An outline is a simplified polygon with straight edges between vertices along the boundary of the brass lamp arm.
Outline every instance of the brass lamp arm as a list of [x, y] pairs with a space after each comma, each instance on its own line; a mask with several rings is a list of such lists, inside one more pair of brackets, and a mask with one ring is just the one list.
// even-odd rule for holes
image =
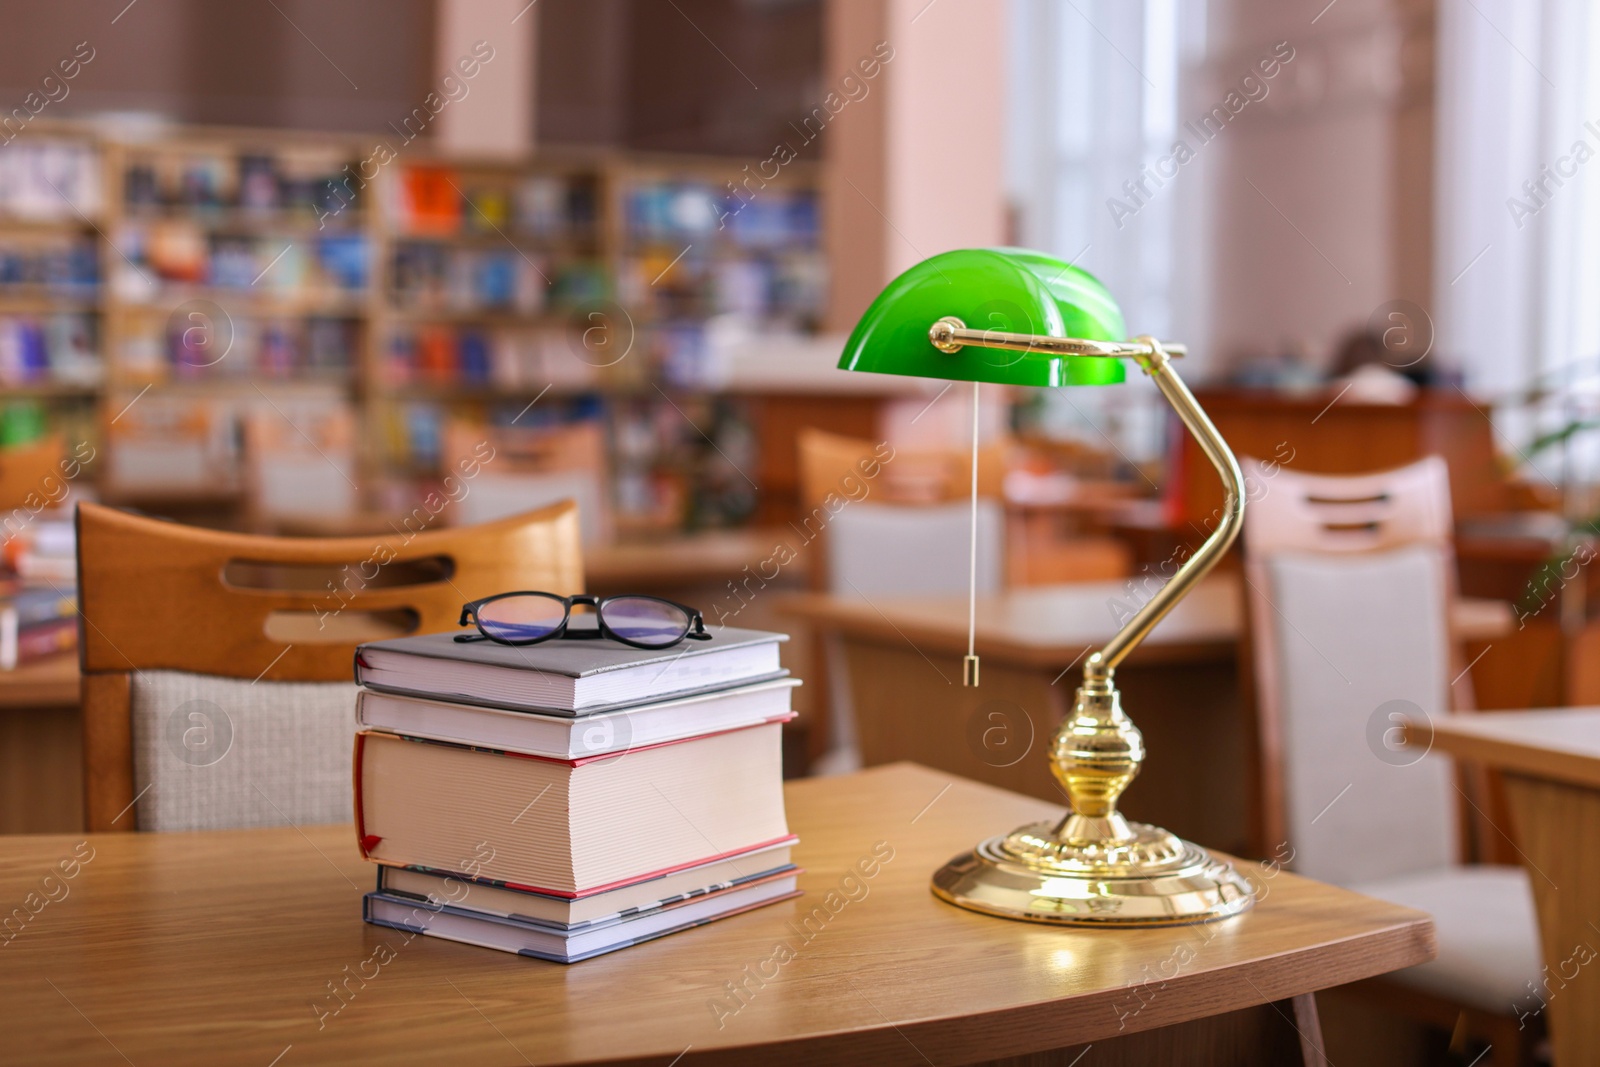
[[[935, 321], [929, 332], [930, 342], [942, 352], [953, 353], [967, 346], [1019, 351], [1044, 352], [1078, 356], [1117, 358], [1122, 357], [1140, 358], [1150, 355], [1150, 345], [1133, 342], [1106, 342], [1074, 338], [1065, 338], [968, 328], [960, 318], [948, 316]], [[1169, 357], [1183, 357], [1188, 350], [1181, 344], [1163, 344], [1162, 348]]]
[[1139, 338], [1145, 350], [1135, 357], [1163, 394], [1219, 474], [1225, 488], [1225, 500], [1216, 529], [1173, 576], [1143, 606], [1102, 649], [1092, 654], [1084, 664], [1085, 682], [1109, 679], [1112, 672], [1184, 595], [1209, 572], [1229, 549], [1242, 527], [1245, 503], [1245, 482], [1236, 458], [1210, 419], [1168, 361], [1166, 347], [1148, 336]]
[[1227, 497], [1217, 528], [1183, 565], [1084, 666], [1084, 681], [1058, 727], [1050, 747], [1051, 772], [1068, 797], [1069, 811], [1059, 823], [1039, 822], [987, 840], [941, 867], [932, 878], [933, 893], [946, 901], [979, 912], [1039, 922], [1138, 927], [1207, 921], [1240, 914], [1254, 904], [1257, 889], [1227, 862], [1159, 827], [1129, 821], [1118, 810], [1119, 797], [1138, 774], [1146, 755], [1143, 737], [1124, 711], [1112, 676], [1117, 666], [1222, 557], [1240, 531], [1245, 501], [1243, 477], [1235, 457], [1170, 363], [1173, 348], [1145, 335], [1132, 342], [1106, 342], [968, 330], [958, 320], [942, 319], [930, 327], [929, 340], [946, 353], [970, 346], [1135, 359], [1151, 378], [1222, 477]]
[[1243, 475], [1234, 456], [1215, 427], [1170, 363], [1170, 357], [1184, 354], [1187, 347], [1144, 336], [1132, 342], [1106, 342], [970, 329], [955, 317], [944, 317], [934, 323], [929, 332], [930, 341], [942, 351], [954, 353], [967, 345], [1017, 351], [1047, 351], [1073, 355], [1134, 358], [1155, 383], [1220, 475], [1227, 495], [1217, 528], [1185, 563], [1102, 648], [1089, 656], [1084, 665], [1085, 682], [1106, 684], [1116, 668], [1174, 606], [1226, 553], [1242, 526], [1245, 497]]

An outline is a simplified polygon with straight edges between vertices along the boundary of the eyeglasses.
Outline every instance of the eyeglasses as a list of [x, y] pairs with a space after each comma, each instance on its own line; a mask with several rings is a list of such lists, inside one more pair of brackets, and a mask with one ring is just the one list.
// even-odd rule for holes
[[[556, 638], [582, 639], [611, 638], [629, 646], [646, 649], [665, 649], [686, 639], [710, 640], [713, 636], [705, 631], [702, 612], [672, 601], [648, 595], [622, 595], [602, 598], [586, 595], [564, 597], [548, 592], [525, 591], [503, 593], [464, 604], [458, 625], [475, 624], [479, 633], [456, 635], [457, 643], [487, 639], [504, 645], [525, 646]], [[573, 606], [593, 607], [598, 623], [597, 628], [568, 628]]]

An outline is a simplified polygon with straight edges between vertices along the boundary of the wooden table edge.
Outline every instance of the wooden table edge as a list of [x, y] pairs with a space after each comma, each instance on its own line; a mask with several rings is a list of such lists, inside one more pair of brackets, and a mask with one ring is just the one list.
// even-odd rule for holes
[[80, 675], [78, 654], [74, 651], [55, 654], [46, 659], [23, 665], [9, 671], [0, 671], [0, 709], [51, 709], [76, 707], [80, 700]]
[[[1532, 739], [1514, 739], [1485, 734], [1474, 729], [1472, 719], [1457, 724], [1447, 720], [1431, 722], [1430, 750], [1436, 749], [1453, 758], [1497, 769], [1507, 773], [1600, 789], [1600, 756], [1585, 755], [1543, 745]], [[1408, 721], [1405, 728], [1408, 742], [1415, 726]], [[1497, 713], [1496, 716], [1523, 714], [1518, 712]]]
[[[860, 607], [820, 604], [814, 594], [789, 594], [775, 601], [778, 614], [807, 621], [823, 632], [831, 632], [886, 648], [908, 648], [918, 651], [965, 655], [966, 638], [944, 626], [921, 624], [907, 620], [889, 621], [864, 602]], [[980, 622], [974, 647], [979, 656], [990, 656], [1014, 667], [1058, 669], [1085, 651], [1051, 643], [1024, 643], [995, 638]], [[1150, 663], [1230, 661], [1236, 657], [1237, 638], [1229, 637], [1215, 640], [1180, 641], [1146, 640], [1130, 658], [1129, 664]], [[1111, 635], [1087, 642], [1089, 650], [1105, 643]]]
[[[1334, 945], [1359, 941], [1368, 951], [1350, 954], [1333, 968], [1325, 960], [1309, 975], [1299, 953], [1289, 952], [1174, 978], [1141, 1000], [1133, 985], [1064, 999], [967, 1014], [954, 1013], [913, 1021], [899, 1021], [804, 1036], [777, 1045], [757, 1043], [705, 1048], [691, 1058], [694, 1064], [743, 1065], [759, 1060], [765, 1067], [797, 1067], [823, 1062], [923, 1063], [922, 1050], [935, 1050], [941, 1062], [978, 1063], [1017, 1056], [1040, 1055], [1281, 1002], [1382, 975], [1431, 960], [1436, 954], [1432, 920], [1422, 912], [1413, 912], [1416, 917], [1370, 933], [1341, 938]], [[660, 1067], [660, 1054], [585, 1062], [585, 1067]], [[1233, 973], [1264, 965], [1274, 972], [1264, 982]], [[1140, 1007], [1124, 1016], [1116, 1007], [1122, 999]], [[1055, 1044], [1042, 1049], [1037, 1034], [1050, 1033]], [[1383, 963], [1371, 963], [1373, 946], [1382, 949]], [[908, 1053], [899, 1060], [889, 1058], [896, 1048]]]

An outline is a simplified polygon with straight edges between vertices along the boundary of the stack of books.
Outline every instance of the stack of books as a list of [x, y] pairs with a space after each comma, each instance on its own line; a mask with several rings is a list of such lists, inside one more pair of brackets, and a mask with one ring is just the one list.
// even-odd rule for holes
[[451, 634], [424, 635], [361, 645], [356, 652], [358, 695], [354, 782], [357, 831], [362, 855], [379, 865], [377, 889], [365, 897], [365, 919], [371, 923], [564, 963], [575, 962], [798, 895], [781, 782], [781, 738], [795, 681], [779, 665], [780, 634], [723, 627], [711, 640], [646, 651], [603, 639], [559, 639], [524, 647], [457, 642]]

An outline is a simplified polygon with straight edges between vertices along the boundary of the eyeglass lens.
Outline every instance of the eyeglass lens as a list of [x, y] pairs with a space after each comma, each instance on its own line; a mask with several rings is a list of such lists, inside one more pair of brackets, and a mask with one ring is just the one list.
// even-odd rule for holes
[[482, 605], [477, 610], [477, 617], [483, 631], [495, 639], [510, 642], [525, 642], [547, 637], [560, 627], [567, 614], [565, 604], [558, 598], [540, 595], [521, 595], [498, 599]]
[[675, 605], [643, 597], [621, 596], [604, 601], [600, 614], [605, 625], [619, 637], [645, 645], [667, 646], [681, 640], [687, 632], [691, 621], [688, 613]]

